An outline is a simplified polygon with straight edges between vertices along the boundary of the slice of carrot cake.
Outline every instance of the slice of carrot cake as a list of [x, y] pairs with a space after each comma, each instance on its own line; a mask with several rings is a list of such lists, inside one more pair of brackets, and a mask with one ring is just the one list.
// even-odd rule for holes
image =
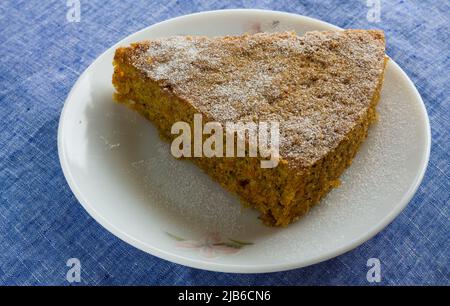
[[224, 125], [228, 122], [279, 122], [279, 160], [277, 166], [272, 168], [261, 168], [262, 157], [191, 157], [193, 161], [218, 182], [228, 190], [238, 194], [244, 203], [259, 210], [264, 223], [275, 226], [287, 225], [303, 215], [332, 189], [339, 184], [339, 177], [350, 164], [361, 144], [367, 135], [369, 126], [376, 118], [375, 108], [380, 95], [386, 61], [384, 33], [380, 31], [370, 30], [346, 30], [342, 31], [309, 32], [301, 37], [292, 32], [270, 33], [212, 38], [188, 36], [176, 36], [141, 42], [117, 49], [115, 53], [113, 83], [116, 89], [116, 99], [135, 109], [155, 124], [164, 138], [172, 140], [179, 136], [171, 133], [171, 128], [174, 123], [182, 121], [194, 126], [194, 114], [201, 114], [203, 118], [202, 124], [217, 122]]

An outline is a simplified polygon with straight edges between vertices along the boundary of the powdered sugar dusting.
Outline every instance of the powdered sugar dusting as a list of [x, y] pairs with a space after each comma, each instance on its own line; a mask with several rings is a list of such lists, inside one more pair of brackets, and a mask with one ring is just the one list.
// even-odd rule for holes
[[384, 55], [384, 40], [379, 31], [331, 31], [327, 32], [310, 32], [301, 37], [289, 32], [219, 37], [215, 38], [182, 36], [163, 38], [139, 44], [139, 48], [133, 50], [131, 61], [136, 68], [178, 96], [188, 101], [200, 112], [215, 121], [280, 121], [280, 155], [284, 158], [297, 161], [303, 165], [311, 164], [320, 158], [339, 143], [368, 109], [383, 69]]
[[170, 153], [170, 146], [166, 143], [159, 140], [155, 130], [152, 136], [156, 141], [153, 145], [151, 157], [145, 159], [132, 161], [130, 167], [134, 175], [138, 176], [149, 200], [161, 209], [170, 212], [173, 216], [183, 217], [184, 222], [189, 222], [191, 228], [197, 223], [199, 232], [219, 232], [223, 234], [236, 235], [241, 232], [243, 226], [241, 220], [243, 216], [242, 212], [243, 208], [237, 203], [236, 198], [232, 197], [218, 185], [213, 183], [210, 178], [202, 174], [201, 170], [190, 162], [177, 160]]

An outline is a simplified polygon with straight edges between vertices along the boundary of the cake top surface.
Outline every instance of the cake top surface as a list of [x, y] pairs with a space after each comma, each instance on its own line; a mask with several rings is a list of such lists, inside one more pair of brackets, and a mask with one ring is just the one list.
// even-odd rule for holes
[[347, 30], [343, 31], [308, 32], [301, 37], [292, 32], [250, 34], [212, 38], [204, 37], [176, 36], [133, 44], [128, 57], [129, 62], [144, 75], [188, 102], [211, 120], [222, 122], [277, 121], [280, 125], [280, 156], [285, 159], [294, 159], [304, 166], [313, 163], [336, 146], [357, 123], [370, 106], [384, 68], [385, 47], [384, 36], [381, 31], [367, 30]]

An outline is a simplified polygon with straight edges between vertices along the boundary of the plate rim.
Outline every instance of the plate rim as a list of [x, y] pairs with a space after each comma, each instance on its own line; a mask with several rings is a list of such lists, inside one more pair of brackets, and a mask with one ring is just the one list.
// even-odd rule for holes
[[63, 127], [69, 102], [72, 98], [76, 89], [100, 59], [106, 56], [108, 51], [119, 46], [130, 37], [149, 30], [150, 28], [163, 26], [168, 23], [183, 19], [204, 15], [249, 13], [263, 15], [268, 14], [295, 18], [310, 22], [328, 26], [337, 29], [343, 29], [325, 21], [298, 14], [272, 10], [254, 9], [225, 9], [199, 12], [179, 16], [156, 23], [128, 35], [107, 49], [97, 57], [91, 63], [78, 78], [69, 92], [61, 110], [57, 133], [57, 141], [58, 155], [63, 174], [71, 190], [78, 201], [91, 217], [109, 232], [123, 241], [144, 252], [162, 259], [189, 267], [218, 272], [237, 273], [264, 273], [284, 271], [309, 266], [341, 255], [361, 245], [372, 238], [386, 227], [398, 216], [411, 200], [423, 179], [429, 162], [431, 147], [431, 129], [427, 111], [421, 96], [413, 82], [398, 64], [390, 58], [390, 63], [405, 79], [420, 103], [420, 112], [425, 122], [426, 130], [426, 144], [425, 155], [422, 159], [418, 171], [411, 186], [394, 208], [375, 225], [368, 229], [361, 236], [346, 243], [334, 250], [326, 252], [320, 256], [299, 262], [289, 261], [284, 263], [248, 265], [227, 264], [193, 258], [173, 253], [142, 242], [116, 227], [105, 218], [92, 206], [79, 189], [73, 177], [69, 167], [63, 142]]

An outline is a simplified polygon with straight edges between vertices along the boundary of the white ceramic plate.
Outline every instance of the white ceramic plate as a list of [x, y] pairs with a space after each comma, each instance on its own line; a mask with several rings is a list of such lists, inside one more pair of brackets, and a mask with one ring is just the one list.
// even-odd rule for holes
[[241, 208], [238, 200], [220, 187], [191, 163], [174, 159], [170, 153], [169, 144], [161, 141], [153, 125], [129, 109], [112, 101], [113, 88], [111, 84], [113, 54], [117, 47], [142, 40], [177, 34], [206, 35], [213, 36], [258, 31], [294, 30], [299, 34], [312, 30], [338, 29], [334, 25], [302, 16], [279, 12], [255, 10], [226, 10], [200, 13], [176, 18], [149, 27], [126, 38], [100, 56], [80, 77], [69, 94], [61, 115], [58, 134], [58, 149], [63, 172], [76, 197], [92, 217], [112, 233], [128, 243], [144, 251], [167, 260], [189, 266], [209, 270], [245, 273], [278, 271], [310, 265], [339, 255], [361, 244], [376, 234], [392, 221], [407, 204], [415, 192], [423, 176], [428, 161], [430, 148], [430, 129], [425, 107], [417, 90], [401, 68], [391, 60], [388, 65], [379, 107], [380, 119], [371, 129], [368, 137], [351, 167], [343, 174], [341, 187], [334, 190], [304, 218], [286, 228], [269, 228], [262, 225], [255, 211]]

